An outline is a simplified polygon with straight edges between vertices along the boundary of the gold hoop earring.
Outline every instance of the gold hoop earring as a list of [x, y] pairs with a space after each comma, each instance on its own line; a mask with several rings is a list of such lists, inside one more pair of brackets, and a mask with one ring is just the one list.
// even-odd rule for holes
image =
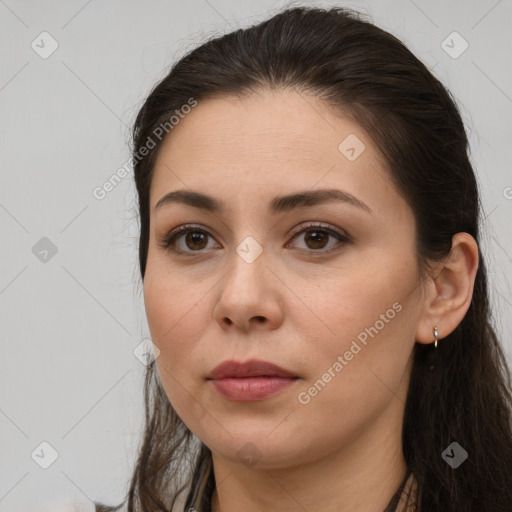
[[433, 333], [435, 338], [435, 343], [434, 341], [435, 348], [437, 348], [438, 336], [439, 336], [438, 327], [436, 324], [433, 329]]

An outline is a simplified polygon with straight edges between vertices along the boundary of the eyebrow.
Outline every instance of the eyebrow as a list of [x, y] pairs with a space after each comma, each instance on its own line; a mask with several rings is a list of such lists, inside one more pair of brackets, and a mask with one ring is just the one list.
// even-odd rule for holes
[[[282, 196], [277, 196], [270, 200], [267, 205], [269, 211], [273, 214], [285, 213], [297, 208], [308, 207], [335, 201], [346, 203], [361, 209], [373, 215], [372, 209], [363, 202], [347, 192], [336, 189], [320, 189], [318, 190], [308, 190]], [[224, 209], [223, 203], [217, 199], [208, 195], [199, 192], [187, 190], [177, 190], [168, 193], [161, 198], [154, 207], [154, 212], [166, 205], [176, 203], [188, 205], [197, 208], [206, 210], [213, 213], [223, 213]]]

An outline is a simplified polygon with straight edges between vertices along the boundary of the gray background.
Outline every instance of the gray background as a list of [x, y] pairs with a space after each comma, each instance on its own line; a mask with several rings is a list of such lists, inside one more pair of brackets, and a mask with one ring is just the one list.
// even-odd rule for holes
[[[1, 73], [0, 78], [1, 159], [0, 220], [2, 232], [0, 287], [2, 345], [0, 360], [0, 512], [70, 510], [69, 503], [82, 503], [88, 511], [94, 498], [117, 503], [125, 494], [142, 426], [142, 378], [145, 366], [132, 352], [149, 334], [144, 314], [136, 251], [138, 228], [131, 174], [100, 201], [91, 194], [128, 161], [129, 128], [143, 99], [168, 65], [209, 36], [263, 20], [285, 4], [278, 1], [193, 0], [187, 1], [38, 1], [0, 0]], [[510, 225], [512, 209], [511, 137], [512, 133], [511, 0], [463, 1], [390, 0], [349, 2], [297, 2], [293, 5], [346, 5], [370, 13], [375, 23], [400, 37], [452, 91], [461, 106], [471, 140], [473, 160], [478, 173], [485, 211], [483, 250], [487, 253], [492, 289], [493, 311], [510, 360], [512, 356]], [[459, 57], [453, 59], [441, 45], [456, 30], [470, 46]], [[40, 52], [51, 49], [50, 36], [39, 36], [45, 30], [58, 44], [57, 50], [45, 59], [30, 46], [34, 40]], [[38, 465], [50, 461], [51, 449], [39, 443], [47, 441], [59, 456], [46, 470]], [[462, 50], [462, 39], [448, 39], [452, 54]]]

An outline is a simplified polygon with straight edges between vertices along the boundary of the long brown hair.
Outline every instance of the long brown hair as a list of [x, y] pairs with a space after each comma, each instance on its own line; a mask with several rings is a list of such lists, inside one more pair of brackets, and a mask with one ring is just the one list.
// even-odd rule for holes
[[[414, 213], [417, 230], [417, 258], [423, 273], [428, 273], [429, 263], [438, 261], [449, 254], [453, 234], [466, 231], [479, 243], [480, 202], [476, 179], [469, 157], [469, 143], [459, 111], [449, 92], [399, 40], [346, 8], [287, 8], [260, 24], [209, 40], [184, 56], [152, 90], [136, 117], [133, 133], [134, 176], [138, 193], [140, 220], [139, 260], [142, 279], [145, 273], [149, 236], [149, 195], [155, 159], [162, 142], [154, 137], [155, 131], [192, 98], [198, 100], [232, 94], [242, 96], [258, 89], [295, 90], [315, 96], [356, 121], [371, 135], [388, 164], [392, 179]], [[406, 463], [418, 482], [420, 494], [418, 511], [510, 511], [512, 507], [512, 404], [510, 371], [491, 321], [485, 261], [481, 252], [470, 309], [456, 329], [437, 347], [416, 343], [413, 353], [413, 367], [405, 409], [402, 444]], [[178, 495], [188, 490], [186, 506], [208, 510], [214, 482], [210, 450], [193, 436], [174, 411], [163, 390], [153, 363], [147, 369], [144, 398], [146, 410], [145, 430], [126, 500], [129, 512], [172, 510]], [[454, 441], [467, 451], [468, 459], [455, 470], [440, 455]], [[138, 153], [151, 137], [157, 143], [143, 159]], [[108, 509], [97, 503], [97, 512]]]

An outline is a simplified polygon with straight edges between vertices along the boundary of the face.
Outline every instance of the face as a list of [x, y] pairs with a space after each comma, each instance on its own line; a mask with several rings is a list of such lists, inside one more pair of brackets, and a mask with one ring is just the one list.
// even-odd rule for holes
[[[416, 330], [420, 320], [421, 298], [415, 248], [415, 226], [412, 212], [390, 181], [388, 170], [369, 135], [347, 118], [336, 114], [319, 100], [293, 92], [261, 92], [241, 99], [219, 98], [202, 101], [172, 130], [159, 151], [150, 192], [150, 237], [144, 287], [145, 305], [152, 341], [162, 351], [155, 362], [168, 399], [187, 427], [211, 449], [215, 456], [240, 463], [246, 451], [259, 459], [260, 467], [274, 468], [310, 462], [344, 447], [379, 423], [383, 427], [401, 424]], [[266, 395], [225, 396], [208, 377], [217, 364], [227, 360], [245, 362], [254, 359], [266, 361], [290, 371], [294, 380], [272, 379], [285, 385]], [[213, 198], [209, 203], [171, 200], [157, 204], [170, 191], [196, 192]], [[338, 191], [328, 194], [278, 201], [277, 197], [316, 193], [327, 190]], [[191, 230], [174, 232], [180, 226]]]

